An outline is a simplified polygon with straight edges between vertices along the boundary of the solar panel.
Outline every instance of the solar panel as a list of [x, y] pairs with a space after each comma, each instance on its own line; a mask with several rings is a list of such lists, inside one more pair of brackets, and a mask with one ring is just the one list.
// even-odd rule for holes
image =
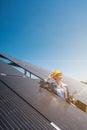
[[24, 76], [24, 74], [20, 72], [15, 69], [12, 69], [14, 68], [10, 66], [5, 63], [1, 60], [0, 61], [0, 75], [5, 76], [5, 75], [9, 76], [13, 76], [11, 75], [16, 76]]
[[19, 66], [30, 72], [35, 75], [41, 79], [43, 79], [47, 77], [50, 72], [51, 74], [51, 71], [47, 70], [32, 64], [27, 62], [24, 62], [18, 59], [14, 58], [13, 57], [2, 54], [0, 54], [1, 57], [6, 58], [11, 61], [13, 62], [11, 63], [14, 63]]
[[17, 95], [13, 92], [6, 86], [1, 82], [0, 83], [0, 130], [28, 130], [53, 130], [54, 127], [51, 126], [50, 121], [45, 118], [29, 104], [28, 104], [25, 102]]

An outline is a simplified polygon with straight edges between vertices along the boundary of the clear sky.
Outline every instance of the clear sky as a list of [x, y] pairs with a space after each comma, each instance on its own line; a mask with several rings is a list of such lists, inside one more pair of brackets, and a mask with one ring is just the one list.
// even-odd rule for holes
[[87, 81], [87, 0], [0, 0], [0, 53], [4, 53], [23, 60], [28, 61], [32, 63], [40, 66], [47, 69], [52, 70], [58, 69], [64, 72], [65, 75], [72, 77], [79, 80]]

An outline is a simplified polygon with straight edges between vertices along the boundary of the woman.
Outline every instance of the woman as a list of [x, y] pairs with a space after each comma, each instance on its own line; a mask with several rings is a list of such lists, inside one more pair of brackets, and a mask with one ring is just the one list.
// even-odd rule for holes
[[67, 85], [65, 84], [61, 81], [62, 79], [62, 72], [58, 70], [56, 70], [48, 76], [49, 77], [44, 80], [47, 81], [51, 79], [54, 79], [55, 82], [52, 83], [55, 88], [57, 95], [64, 99], [74, 100], [73, 99], [73, 94], [69, 93], [69, 91]]

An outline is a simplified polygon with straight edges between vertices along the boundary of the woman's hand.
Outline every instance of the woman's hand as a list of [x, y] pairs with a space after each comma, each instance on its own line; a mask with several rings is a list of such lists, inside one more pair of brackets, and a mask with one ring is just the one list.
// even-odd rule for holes
[[68, 97], [70, 100], [74, 98], [74, 95], [71, 93], [69, 93]]

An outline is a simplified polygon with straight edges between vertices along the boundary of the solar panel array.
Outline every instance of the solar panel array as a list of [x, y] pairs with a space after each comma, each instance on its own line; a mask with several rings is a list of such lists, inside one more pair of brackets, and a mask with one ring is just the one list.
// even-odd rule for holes
[[[56, 130], [56, 129], [61, 130], [86, 130], [87, 128], [87, 115], [82, 111], [77, 108], [76, 107], [69, 104], [54, 94], [50, 92], [45, 89], [40, 87], [40, 79], [32, 79], [28, 77], [24, 76], [24, 74], [23, 74], [9, 65], [8, 65], [2, 61], [0, 61], [0, 118], [0, 129], [19, 129], [34, 130], [38, 129], [47, 130], [51, 129]], [[54, 126], [54, 127], [52, 126], [53, 124]]]
[[[4, 54], [0, 54], [0, 57], [5, 58], [11, 61], [13, 65], [14, 64], [17, 65], [29, 72], [30, 72], [36, 76], [43, 80], [43, 79], [47, 77], [51, 72], [50, 70], [47, 70], [37, 66], [30, 63], [26, 62], [20, 60]], [[75, 97], [78, 101], [79, 100], [86, 105], [87, 105], [87, 85], [81, 83], [81, 82], [74, 79], [66, 76], [64, 74], [63, 78], [63, 82], [67, 84], [68, 84], [68, 85], [70, 92], [72, 92], [76, 91], [77, 93], [76, 92]]]

